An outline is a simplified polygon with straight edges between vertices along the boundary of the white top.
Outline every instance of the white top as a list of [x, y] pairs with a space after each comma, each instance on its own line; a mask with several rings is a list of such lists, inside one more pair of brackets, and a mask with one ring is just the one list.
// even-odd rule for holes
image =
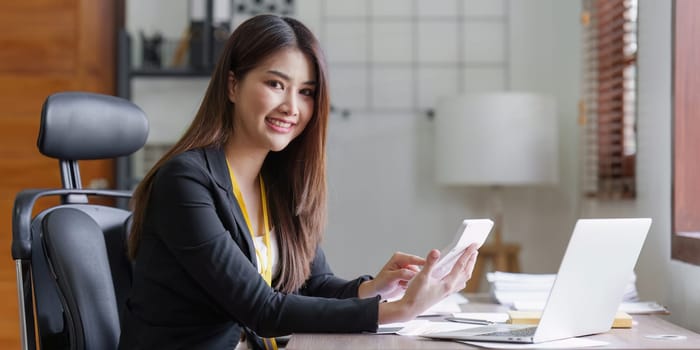
[[[278, 275], [280, 271], [279, 260], [279, 252], [276, 237], [275, 231], [273, 228], [270, 232], [270, 246], [272, 250], [271, 254], [272, 264], [272, 279], [274, 280]], [[256, 258], [257, 266], [258, 273], [261, 273], [263, 264], [259, 261], [259, 257], [267, 258], [267, 249], [264, 243], [263, 236], [255, 236], [253, 241], [255, 248], [260, 255], [256, 254]]]

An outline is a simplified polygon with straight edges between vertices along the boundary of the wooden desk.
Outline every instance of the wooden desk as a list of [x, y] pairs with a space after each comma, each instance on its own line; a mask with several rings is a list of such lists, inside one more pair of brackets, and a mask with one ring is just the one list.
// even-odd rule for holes
[[[635, 323], [631, 329], [614, 329], [602, 334], [589, 336], [592, 339], [604, 341], [610, 343], [606, 346], [590, 348], [591, 349], [604, 349], [608, 348], [623, 349], [700, 349], [700, 335], [675, 325], [665, 320], [665, 316], [645, 315], [633, 315]], [[354, 334], [294, 334], [285, 349], [291, 350], [336, 349], [340, 350], [345, 349], [465, 349], [473, 347], [460, 343], [448, 341], [437, 341], [416, 337], [410, 337], [391, 335]], [[504, 311], [503, 307], [497, 304], [471, 303], [462, 305], [463, 311], [471, 312], [491, 311], [495, 312]], [[651, 339], [646, 336], [660, 334], [669, 334], [686, 336], [685, 340], [661, 340]]]

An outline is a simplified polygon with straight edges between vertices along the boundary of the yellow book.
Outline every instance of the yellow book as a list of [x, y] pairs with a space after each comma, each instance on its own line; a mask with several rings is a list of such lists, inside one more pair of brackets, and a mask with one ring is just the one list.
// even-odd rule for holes
[[[520, 311], [512, 310], [508, 312], [510, 318], [508, 323], [517, 324], [538, 324], [541, 316], [541, 311]], [[632, 317], [628, 314], [622, 311], [618, 311], [615, 316], [612, 326], [612, 328], [632, 328]]]

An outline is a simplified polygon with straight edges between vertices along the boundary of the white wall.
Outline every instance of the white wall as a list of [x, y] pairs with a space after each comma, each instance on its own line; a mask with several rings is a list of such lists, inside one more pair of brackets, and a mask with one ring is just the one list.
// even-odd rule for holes
[[432, 124], [425, 116], [354, 114], [347, 120], [334, 118], [330, 125], [328, 155], [329, 197], [329, 223], [324, 245], [324, 249], [336, 273], [348, 277], [364, 273], [375, 273], [392, 253], [397, 250], [423, 255], [431, 248], [448, 242], [463, 217], [484, 216], [480, 201], [467, 201], [463, 199], [479, 197], [475, 191], [441, 189], [434, 184], [432, 166]]
[[580, 29], [579, 20], [581, 5], [579, 1], [528, 0], [524, 1], [511, 1], [511, 87], [515, 90], [542, 92], [553, 95], [557, 100], [559, 137], [559, 186], [553, 189], [521, 189], [511, 192], [511, 198], [505, 198], [506, 209], [505, 236], [522, 244], [521, 262], [524, 272], [538, 272], [555, 273], [578, 215], [578, 145], [575, 141], [579, 131], [577, 123], [577, 105], [580, 88]]
[[[490, 190], [478, 188], [448, 188], [435, 185], [433, 165], [433, 124], [423, 114], [417, 113], [354, 113], [348, 118], [332, 117], [328, 145], [329, 193], [329, 224], [324, 246], [335, 272], [344, 277], [376, 272], [395, 249], [423, 255], [431, 248], [439, 248], [451, 238], [461, 218], [489, 216]], [[576, 110], [580, 82], [579, 46], [579, 19], [580, 4], [576, 1], [529, 0], [525, 1], [510, 1], [509, 56], [510, 85], [513, 90], [532, 91], [553, 94], [557, 99], [560, 121], [560, 186], [548, 189], [503, 189], [504, 239], [522, 244], [521, 265], [527, 272], [555, 272], [576, 219], [578, 207], [577, 144], [569, 141], [577, 139]]]

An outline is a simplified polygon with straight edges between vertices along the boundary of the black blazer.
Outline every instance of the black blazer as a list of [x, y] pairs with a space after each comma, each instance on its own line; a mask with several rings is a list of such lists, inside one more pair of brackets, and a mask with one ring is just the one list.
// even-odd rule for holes
[[148, 208], [145, 217], [141, 243], [135, 260], [133, 288], [126, 304], [119, 349], [233, 349], [239, 341], [243, 326], [266, 338], [298, 332], [347, 332], [374, 331], [377, 327], [379, 297], [364, 299], [357, 298], [357, 288], [368, 276], [349, 281], [334, 277], [320, 247], [312, 263], [311, 274], [302, 289], [293, 294], [280, 293], [268, 286], [257, 271], [253, 244], [241, 211], [234, 197], [224, 152], [219, 149], [197, 149], [179, 155], [168, 161], [155, 175]]

